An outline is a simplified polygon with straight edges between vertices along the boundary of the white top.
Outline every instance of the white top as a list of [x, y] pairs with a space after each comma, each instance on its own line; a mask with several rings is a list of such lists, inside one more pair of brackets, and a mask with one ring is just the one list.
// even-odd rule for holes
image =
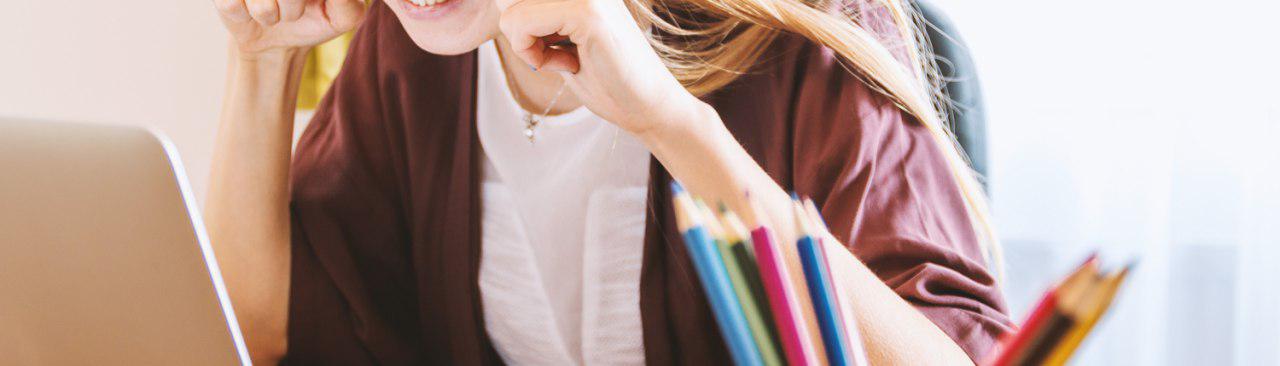
[[482, 250], [480, 286], [487, 332], [505, 363], [520, 365], [640, 364], [644, 362], [639, 294], [650, 154], [640, 142], [584, 107], [565, 114], [544, 118], [537, 129], [537, 140], [532, 145], [524, 135], [523, 111], [513, 97], [493, 41], [483, 44], [478, 52], [477, 128], [485, 159], [482, 193]]

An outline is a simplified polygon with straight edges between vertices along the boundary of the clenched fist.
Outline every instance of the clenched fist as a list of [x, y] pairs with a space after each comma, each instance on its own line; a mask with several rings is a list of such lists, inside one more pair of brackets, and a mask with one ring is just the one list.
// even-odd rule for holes
[[306, 49], [336, 37], [356, 27], [364, 16], [365, 8], [362, 0], [213, 0], [225, 26], [231, 33], [233, 42], [244, 57], [274, 50]]

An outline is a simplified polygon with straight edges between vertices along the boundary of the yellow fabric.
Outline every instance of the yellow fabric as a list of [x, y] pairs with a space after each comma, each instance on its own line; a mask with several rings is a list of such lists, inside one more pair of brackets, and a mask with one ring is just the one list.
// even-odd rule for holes
[[297, 103], [298, 109], [307, 110], [314, 110], [338, 74], [345, 59], [351, 41], [353, 37], [353, 32], [348, 32], [334, 39], [315, 47], [309, 55], [303, 74]]

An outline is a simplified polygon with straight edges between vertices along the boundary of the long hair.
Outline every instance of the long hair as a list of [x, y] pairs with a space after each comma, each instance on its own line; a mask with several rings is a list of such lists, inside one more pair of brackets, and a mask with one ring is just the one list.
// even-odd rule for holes
[[948, 126], [945, 104], [949, 102], [941, 93], [941, 78], [927, 38], [923, 31], [925, 25], [914, 5], [902, 0], [625, 0], [641, 27], [649, 30], [649, 41], [675, 76], [694, 95], [705, 95], [727, 85], [755, 65], [773, 40], [782, 32], [794, 33], [833, 50], [842, 58], [844, 67], [905, 112], [927, 127], [945, 155], [965, 202], [965, 206], [989, 267], [1002, 277], [1003, 257], [992, 226], [985, 192]]

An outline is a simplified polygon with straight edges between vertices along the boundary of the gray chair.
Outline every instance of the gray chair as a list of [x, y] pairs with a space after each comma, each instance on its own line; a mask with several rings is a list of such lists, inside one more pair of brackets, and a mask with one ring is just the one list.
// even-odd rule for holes
[[973, 169], [985, 177], [988, 173], [986, 116], [981, 87], [973, 59], [953, 22], [943, 13], [941, 9], [928, 0], [915, 0], [914, 4], [925, 20], [926, 32], [938, 61], [939, 70], [944, 79], [943, 94], [952, 101], [948, 111], [954, 133], [960, 145], [967, 154]]

